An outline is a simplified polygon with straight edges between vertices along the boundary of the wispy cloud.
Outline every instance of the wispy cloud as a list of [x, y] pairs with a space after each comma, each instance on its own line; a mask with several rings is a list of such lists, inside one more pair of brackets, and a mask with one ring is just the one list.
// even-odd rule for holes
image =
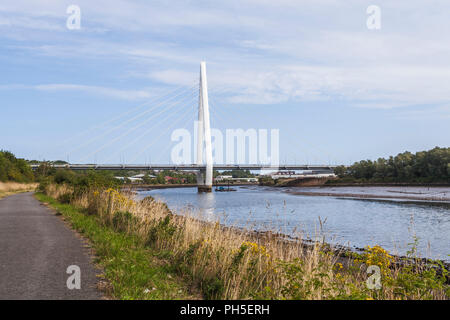
[[120, 99], [130, 100], [134, 100], [147, 99], [153, 96], [149, 90], [125, 90], [113, 88], [97, 86], [93, 86], [74, 84], [48, 84], [32, 85], [14, 84], [9, 85], [0, 85], [0, 90], [34, 90], [51, 92], [54, 91], [74, 91], [81, 92], [93, 95], [97, 95]]
[[[279, 103], [290, 101], [339, 100], [356, 107], [375, 108], [405, 107], [420, 104], [444, 104], [450, 102], [450, 93], [446, 84], [450, 82], [450, 35], [446, 13], [450, 8], [449, 2], [438, 0], [434, 3], [441, 9], [436, 10], [419, 0], [410, 1], [407, 6], [391, 1], [379, 0], [383, 13], [382, 29], [376, 33], [365, 28], [366, 6], [359, 1], [353, 0], [344, 3], [331, 0], [284, 0], [280, 1], [248, 0], [196, 4], [189, 1], [153, 2], [116, 0], [113, 5], [107, 0], [91, 1], [80, 0], [78, 4], [82, 10], [82, 30], [73, 34], [65, 30], [66, 8], [71, 1], [50, 0], [38, 3], [18, 0], [0, 5], [0, 30], [14, 30], [24, 39], [32, 40], [39, 31], [38, 41], [10, 44], [16, 50], [49, 57], [85, 60], [99, 59], [104, 66], [126, 65], [126, 72], [119, 75], [137, 79], [147, 79], [166, 84], [191, 84], [197, 77], [197, 63], [207, 59], [211, 86], [226, 92], [230, 103]], [[77, 90], [92, 94], [100, 94], [121, 99], [143, 99], [149, 96], [145, 90], [118, 90], [101, 86], [59, 85], [59, 87], [43, 87], [38, 90]], [[101, 38], [93, 30], [103, 30]], [[109, 32], [114, 32], [117, 36], [109, 36]]]

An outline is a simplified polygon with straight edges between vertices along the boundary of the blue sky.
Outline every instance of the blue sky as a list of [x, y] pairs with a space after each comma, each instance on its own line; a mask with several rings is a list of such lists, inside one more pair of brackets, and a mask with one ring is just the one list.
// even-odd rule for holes
[[[198, 82], [199, 62], [207, 61], [213, 128], [280, 128], [280, 162], [315, 163], [345, 163], [395, 154], [407, 150], [415, 152], [437, 146], [448, 147], [450, 140], [450, 25], [448, 18], [450, 3], [446, 1], [281, 0], [179, 1], [92, 1], [58, 0], [32, 1], [16, 0], [0, 4], [0, 147], [30, 159], [67, 159], [74, 162], [168, 162], [171, 144], [169, 126], [192, 128], [195, 114], [195, 89], [186, 89]], [[156, 111], [144, 115], [115, 130], [111, 130], [140, 112], [131, 113], [114, 122], [106, 122], [148, 101], [156, 101], [138, 110], [152, 107], [164, 94], [173, 91], [186, 100], [174, 107], [174, 117], [166, 118], [168, 111], [153, 119], [149, 119]], [[81, 30], [66, 29], [67, 7], [73, 3], [81, 8]], [[381, 8], [381, 30], [368, 30], [366, 8], [373, 3]], [[120, 136], [146, 121], [140, 130]], [[148, 134], [131, 144], [143, 132]]]

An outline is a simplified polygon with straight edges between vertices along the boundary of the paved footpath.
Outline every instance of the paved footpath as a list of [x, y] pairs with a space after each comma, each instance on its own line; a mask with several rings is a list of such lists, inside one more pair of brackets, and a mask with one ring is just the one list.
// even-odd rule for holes
[[[32, 193], [24, 193], [7, 197], [0, 200], [0, 300], [11, 299], [29, 299], [76, 300], [101, 299], [102, 295], [96, 287], [97, 281], [96, 274], [101, 273], [92, 264], [88, 249], [83, 241], [53, 212], [34, 198]], [[81, 289], [68, 290], [67, 281], [74, 273], [68, 274], [67, 268], [73, 265], [78, 266], [80, 270]]]

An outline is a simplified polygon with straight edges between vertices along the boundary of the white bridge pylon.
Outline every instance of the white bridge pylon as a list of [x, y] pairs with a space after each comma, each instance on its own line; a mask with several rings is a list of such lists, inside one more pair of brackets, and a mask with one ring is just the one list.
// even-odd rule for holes
[[200, 68], [199, 102], [198, 111], [197, 144], [197, 150], [196, 165], [205, 165], [205, 169], [200, 170], [197, 174], [197, 183], [199, 192], [212, 192], [213, 169], [212, 146], [211, 139], [210, 116], [209, 111], [208, 92], [206, 70], [206, 63], [201, 61]]

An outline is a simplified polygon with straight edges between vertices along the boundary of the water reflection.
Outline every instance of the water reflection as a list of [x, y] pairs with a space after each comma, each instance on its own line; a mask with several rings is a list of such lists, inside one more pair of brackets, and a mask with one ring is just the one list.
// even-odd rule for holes
[[215, 198], [215, 194], [214, 192], [208, 193], [198, 193], [197, 191], [197, 208], [199, 211], [200, 216], [207, 221], [217, 221], [217, 217], [215, 214], [216, 203]]

